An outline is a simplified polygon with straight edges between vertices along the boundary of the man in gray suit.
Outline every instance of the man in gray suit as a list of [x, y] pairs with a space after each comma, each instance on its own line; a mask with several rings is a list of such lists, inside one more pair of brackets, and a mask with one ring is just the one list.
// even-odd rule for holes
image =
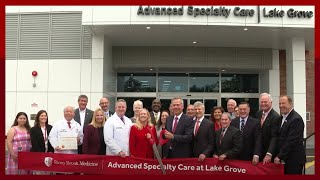
[[[91, 123], [93, 115], [93, 111], [87, 108], [86, 108], [88, 101], [88, 97], [85, 95], [83, 94], [78, 97], [78, 102], [79, 108], [75, 109], [74, 114], [74, 120], [80, 124], [83, 132], [84, 127], [90, 123]], [[82, 154], [82, 145], [80, 146], [78, 146], [78, 154]]]

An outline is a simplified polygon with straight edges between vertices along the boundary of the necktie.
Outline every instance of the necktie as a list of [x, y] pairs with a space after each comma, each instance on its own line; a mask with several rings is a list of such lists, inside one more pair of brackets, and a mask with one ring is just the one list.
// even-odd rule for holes
[[243, 119], [241, 119], [241, 124], [240, 129], [242, 135], [244, 128], [245, 124], [245, 120]]
[[221, 134], [220, 137], [220, 145], [224, 136], [225, 128], [222, 128]]
[[109, 113], [107, 112], [105, 112], [105, 116], [108, 117], [109, 117]]
[[178, 121], [178, 117], [176, 116], [175, 115], [174, 123], [172, 131], [174, 133], [176, 129]]
[[120, 118], [125, 125], [125, 122], [123, 118], [124, 117], [120, 117]]
[[71, 129], [71, 124], [69, 121], [67, 122], [68, 124], [69, 129]]
[[265, 113], [262, 113], [262, 116], [260, 121], [261, 125], [261, 127], [262, 127], [265, 120]]
[[156, 112], [154, 116], [156, 121], [157, 123], [158, 121], [158, 112]]
[[198, 132], [200, 122], [201, 121], [197, 120], [196, 123], [194, 135], [196, 136], [197, 132]]

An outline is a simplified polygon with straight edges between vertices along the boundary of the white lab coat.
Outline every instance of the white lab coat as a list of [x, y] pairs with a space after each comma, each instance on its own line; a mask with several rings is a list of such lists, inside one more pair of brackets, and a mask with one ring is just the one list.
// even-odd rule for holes
[[125, 125], [122, 121], [117, 115], [117, 113], [113, 113], [115, 114], [108, 118], [104, 126], [104, 138], [106, 145], [106, 155], [116, 155], [121, 151], [123, 151], [128, 157], [129, 153], [129, 137], [130, 129], [132, 125], [132, 121], [127, 117], [125, 116], [123, 117], [125, 122]]
[[[81, 145], [83, 141], [83, 132], [81, 128], [81, 125], [73, 119], [70, 122], [71, 128], [68, 127], [67, 120], [63, 119], [54, 124], [54, 125], [51, 130], [49, 135], [48, 138], [53, 148], [57, 148], [55, 147], [59, 146], [59, 138], [62, 137], [80, 137], [80, 144], [77, 145]], [[55, 153], [70, 154], [78, 154], [78, 150], [76, 149], [74, 150], [64, 150], [56, 151], [55, 149]]]

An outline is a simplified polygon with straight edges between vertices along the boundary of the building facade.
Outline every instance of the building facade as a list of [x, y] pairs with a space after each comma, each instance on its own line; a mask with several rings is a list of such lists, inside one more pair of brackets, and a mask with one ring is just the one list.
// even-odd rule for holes
[[306, 135], [314, 132], [314, 74], [313, 70], [314, 54], [314, 6], [114, 6], [45, 6], [40, 8], [36, 6], [6, 6], [6, 132], [11, 125], [17, 112], [24, 111], [31, 115], [36, 113], [41, 109], [47, 110], [51, 124], [63, 117], [63, 108], [67, 105], [77, 106], [77, 97], [81, 94], [85, 94], [89, 97], [88, 108], [93, 109], [99, 107], [99, 101], [102, 96], [110, 97], [112, 108], [117, 98], [125, 98], [128, 103], [128, 116], [130, 116], [133, 100], [142, 99], [146, 108], [150, 106], [152, 100], [157, 97], [163, 104], [163, 109], [168, 108], [171, 98], [177, 96], [183, 97], [185, 105], [199, 100], [205, 102], [207, 116], [213, 107], [219, 105], [226, 107], [226, 101], [230, 98], [250, 102], [252, 115], [259, 109], [259, 94], [263, 92], [270, 93], [273, 97], [273, 107], [279, 112], [278, 104], [280, 95], [287, 94], [293, 97], [294, 107], [304, 118], [307, 128]]

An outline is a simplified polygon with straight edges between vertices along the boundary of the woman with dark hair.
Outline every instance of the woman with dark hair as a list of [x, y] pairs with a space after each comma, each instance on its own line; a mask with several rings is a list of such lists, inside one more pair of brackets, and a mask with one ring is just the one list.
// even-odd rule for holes
[[31, 147], [30, 134], [30, 125], [29, 123], [27, 114], [24, 112], [19, 112], [16, 116], [16, 117], [13, 124], [9, 130], [7, 134], [7, 138], [6, 141], [9, 154], [8, 153], [7, 165], [6, 174], [10, 175], [25, 174], [29, 174], [29, 171], [25, 170], [19, 170], [18, 172], [18, 152], [29, 152]]
[[30, 131], [31, 141], [32, 147], [30, 151], [33, 152], [54, 152], [54, 150], [49, 141], [48, 140], [48, 136], [52, 128], [52, 125], [48, 124], [48, 118], [47, 113], [45, 110], [41, 110], [37, 113], [36, 118], [34, 124]]
[[[30, 131], [31, 141], [32, 147], [30, 151], [33, 152], [54, 152], [54, 150], [49, 141], [48, 140], [48, 136], [52, 128], [53, 127], [49, 124], [48, 123], [48, 116], [46, 111], [45, 110], [41, 110], [37, 113], [34, 124]], [[43, 171], [34, 171], [33, 174], [44, 175], [50, 173]]]
[[[162, 111], [161, 114], [160, 121], [157, 122], [156, 129], [158, 143], [160, 140], [160, 132], [165, 129], [166, 121], [170, 114], [170, 112], [166, 110]], [[157, 146], [158, 150], [159, 153], [162, 158], [162, 147], [159, 143]]]
[[219, 106], [215, 106], [212, 110], [211, 112], [210, 121], [212, 121], [214, 124], [214, 130], [216, 131], [220, 129], [221, 127], [221, 122], [220, 124], [222, 115], [224, 112], [224, 111], [223, 107]]

